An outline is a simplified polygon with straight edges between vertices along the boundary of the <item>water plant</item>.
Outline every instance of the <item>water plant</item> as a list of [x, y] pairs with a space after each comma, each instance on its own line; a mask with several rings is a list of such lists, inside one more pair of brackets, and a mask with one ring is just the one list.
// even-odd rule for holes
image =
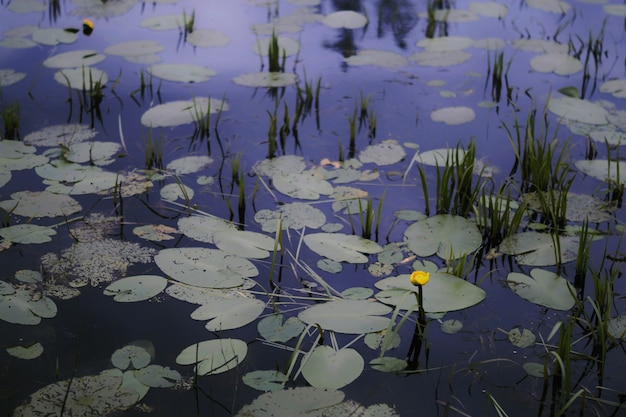
[[268, 47], [268, 68], [269, 72], [284, 72], [285, 65], [286, 59], [286, 51], [279, 46], [278, 37], [273, 30], [271, 37]]
[[147, 138], [144, 138], [144, 165], [147, 170], [158, 170], [163, 169], [163, 163], [164, 139], [164, 134], [165, 133], [161, 132], [160, 138], [155, 140], [152, 128], [150, 128], [147, 135]]
[[19, 140], [20, 136], [19, 130], [20, 128], [20, 106], [18, 100], [6, 106], [0, 111], [0, 116], [2, 120], [4, 128], [4, 134], [3, 138], [11, 140]]

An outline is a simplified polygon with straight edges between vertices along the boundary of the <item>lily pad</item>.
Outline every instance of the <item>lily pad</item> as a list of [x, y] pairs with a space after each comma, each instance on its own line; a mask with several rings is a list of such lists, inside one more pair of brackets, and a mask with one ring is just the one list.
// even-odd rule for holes
[[404, 240], [410, 250], [420, 257], [426, 257], [436, 254], [443, 259], [457, 259], [468, 254], [473, 252], [479, 248], [482, 243], [482, 235], [474, 222], [461, 216], [442, 214], [430, 217], [416, 222], [410, 225], [404, 232]]
[[436, 122], [442, 122], [448, 125], [455, 125], [467, 123], [475, 119], [475, 112], [470, 107], [462, 106], [457, 106], [455, 107], [447, 107], [436, 110], [431, 113], [431, 119]]
[[358, 29], [364, 27], [367, 23], [367, 18], [363, 15], [354, 11], [348, 10], [342, 10], [327, 15], [322, 19], [322, 23], [332, 28], [339, 29], [339, 28], [352, 29]]
[[148, 365], [152, 359], [150, 354], [144, 347], [132, 344], [128, 345], [116, 350], [111, 357], [111, 361], [114, 366], [122, 371], [128, 369], [132, 364], [132, 369], [141, 369]]
[[180, 382], [182, 378], [179, 372], [163, 366], [153, 364], [141, 368], [135, 371], [134, 372], [135, 378], [141, 383], [149, 387], [162, 388], [167, 388], [175, 386], [176, 383]]
[[520, 348], [524, 348], [532, 346], [536, 342], [536, 337], [532, 331], [523, 328], [521, 332], [519, 328], [514, 328], [507, 333], [508, 340], [515, 346]]
[[256, 222], [261, 224], [262, 230], [267, 233], [275, 233], [277, 228], [279, 219], [283, 230], [289, 228], [298, 230], [304, 227], [308, 229], [317, 229], [323, 226], [326, 222], [326, 217], [323, 211], [309, 204], [299, 203], [291, 203], [280, 206], [277, 210], [262, 209], [256, 212], [254, 218]]
[[11, 323], [29, 325], [36, 325], [40, 323], [42, 318], [51, 318], [55, 316], [57, 312], [57, 306], [50, 298], [45, 296], [41, 297], [26, 290], [17, 288], [13, 293], [0, 295], [0, 319]]
[[147, 55], [152, 55], [164, 51], [166, 47], [157, 41], [151, 40], [137, 40], [135, 41], [128, 41], [111, 45], [104, 49], [105, 54], [118, 56], [129, 57]]
[[229, 36], [221, 32], [215, 30], [209, 29], [194, 29], [192, 33], [187, 34], [186, 42], [194, 46], [202, 48], [219, 47], [225, 46], [229, 44], [231, 40]]
[[12, 356], [17, 358], [22, 359], [28, 360], [37, 358], [43, 353], [44, 349], [43, 345], [38, 342], [25, 346], [11, 346], [6, 348], [7, 353]]
[[234, 231], [238, 230], [236, 226], [233, 223], [214, 216], [208, 216], [192, 215], [192, 216], [180, 218], [178, 222], [178, 227], [180, 231], [188, 237], [201, 242], [214, 243], [214, 234], [223, 231]]
[[581, 61], [567, 54], [555, 53], [548, 53], [546, 54], [536, 56], [531, 59], [530, 64], [535, 71], [543, 73], [554, 73], [558, 75], [564, 75], [562, 76], [572, 75], [581, 71], [583, 67], [583, 65]]
[[20, 191], [15, 193], [11, 194], [11, 200], [0, 201], [0, 207], [6, 211], [18, 215], [26, 217], [47, 217], [68, 216], [82, 210], [81, 205], [73, 198], [69, 196], [60, 194], [56, 194], [45, 191], [31, 192], [33, 191]]
[[226, 231], [214, 232], [213, 237], [214, 244], [220, 249], [226, 252], [234, 254], [244, 258], [262, 259], [267, 258], [274, 249], [274, 246], [277, 245], [276, 249], [280, 251], [280, 244], [276, 244], [275, 239], [259, 233], [250, 231], [230, 230]]
[[58, 125], [52, 125], [28, 134], [24, 138], [24, 143], [28, 145], [41, 146], [50, 146], [67, 145], [74, 143], [82, 142], [92, 138], [97, 134], [96, 130], [87, 125], [75, 124], [62, 124]]
[[316, 346], [311, 354], [307, 357], [302, 369], [302, 374], [309, 384], [317, 388], [336, 389], [343, 387], [349, 384], [359, 377], [363, 371], [364, 367], [364, 361], [362, 357], [356, 350], [349, 348], [336, 350], [329, 346], [324, 345], [320, 346]]
[[[479, 287], [453, 275], [443, 272], [430, 272], [430, 281], [422, 287], [424, 307], [425, 311], [431, 313], [455, 311], [471, 307], [486, 299], [486, 292]], [[383, 279], [375, 283], [376, 288], [381, 290], [375, 297], [380, 301], [407, 310], [412, 309], [417, 311], [417, 303], [416, 296], [418, 288], [411, 284], [409, 274], [402, 274], [397, 276]]]
[[595, 159], [593, 160], [580, 160], [575, 162], [574, 165], [585, 174], [602, 181], [609, 181], [617, 182], [618, 178], [620, 183], [623, 184], [626, 180], [626, 161], [620, 161], [600, 159]]
[[147, 70], [153, 76], [166, 80], [187, 83], [197, 83], [207, 81], [212, 77], [217, 74], [214, 70], [202, 66], [190, 64], [157, 64], [149, 66]]
[[0, 69], [0, 87], [5, 87], [16, 83], [22, 80], [26, 75], [26, 73], [17, 72], [12, 69]]
[[250, 73], [233, 78], [233, 82], [239, 85], [251, 87], [266, 87], [271, 88], [280, 87], [284, 87], [295, 84], [297, 80], [297, 74], [280, 72], [259, 72], [255, 73]]
[[357, 334], [375, 332], [386, 329], [389, 323], [390, 319], [383, 316], [391, 312], [391, 308], [383, 304], [367, 300], [337, 300], [312, 306], [299, 313], [298, 318], [302, 321], [308, 324], [317, 324], [323, 329], [340, 333]]
[[160, 191], [161, 198], [167, 201], [176, 201], [178, 198], [185, 201], [193, 199], [195, 193], [193, 189], [183, 184], [175, 183], [165, 185]]
[[229, 288], [241, 286], [244, 282], [244, 278], [258, 276], [258, 269], [247, 259], [216, 249], [200, 248], [191, 248], [173, 248], [161, 250], [154, 259], [158, 267], [166, 274], [184, 284], [210, 288]]
[[563, 98], [551, 99], [548, 104], [548, 109], [553, 113], [560, 117], [573, 121], [594, 125], [603, 125], [608, 124], [609, 112], [599, 105], [586, 100], [570, 97], [561, 97]]
[[[554, 237], [550, 234], [531, 231], [514, 234], [509, 236], [504, 239], [499, 246], [499, 250], [503, 253], [516, 256], [516, 261], [520, 264], [524, 265], [541, 266], [555, 265], [558, 261], [555, 251], [555, 246]], [[560, 261], [563, 263], [571, 262], [577, 258], [578, 238], [579, 237], [564, 235], [559, 237], [560, 257]]]
[[104, 289], [104, 295], [113, 296], [115, 301], [120, 302], [135, 302], [147, 300], [155, 296], [163, 291], [167, 285], [167, 280], [161, 276], [153, 275], [138, 275], [120, 279], [112, 283]]
[[202, 305], [192, 312], [191, 318], [195, 320], [210, 320], [205, 327], [210, 331], [220, 331], [240, 328], [254, 321], [263, 311], [265, 307], [265, 303], [257, 299], [251, 298], [225, 298], [220, 300], [216, 300], [210, 303]]
[[359, 153], [359, 160], [363, 163], [374, 163], [380, 166], [392, 165], [403, 160], [406, 154], [402, 146], [398, 144], [396, 140], [389, 139], [375, 145], [371, 145], [367, 147]]
[[198, 375], [213, 375], [225, 372], [236, 367], [240, 363], [244, 360], [247, 354], [247, 345], [244, 341], [237, 339], [226, 338], [220, 339], [208, 340], [190, 345], [181, 351], [176, 359], [176, 363], [180, 365], [185, 365], [196, 364], [196, 371]]
[[61, 28], [38, 28], [32, 35], [32, 40], [40, 44], [49, 46], [53, 46], [57, 45], [61, 43], [66, 44], [70, 44], [76, 41], [78, 37], [78, 34]]
[[123, 149], [119, 143], [111, 142], [103, 142], [97, 141], [95, 142], [89, 142], [73, 143], [68, 146], [67, 152], [65, 152], [64, 156], [67, 161], [77, 163], [88, 163], [92, 165], [101, 166], [110, 164], [114, 162], [118, 153]]
[[355, 54], [344, 59], [347, 64], [354, 66], [362, 66], [369, 65], [388, 68], [398, 68], [405, 67], [408, 62], [404, 56], [391, 51], [370, 49], [360, 50]]
[[246, 417], [250, 416], [261, 417], [290, 416], [299, 416], [322, 417], [325, 411], [331, 410], [331, 407], [339, 404], [343, 401], [345, 394], [341, 391], [330, 389], [321, 389], [313, 387], [298, 387], [288, 389], [276, 390], [263, 394], [257, 398], [251, 403], [241, 408], [235, 417]]
[[279, 371], [269, 370], [256, 370], [258, 371], [253, 371], [246, 374], [242, 377], [242, 382], [255, 389], [263, 391], [270, 391], [283, 389], [285, 384], [289, 379], [286, 375]]
[[[280, 57], [285, 56], [291, 56], [297, 54], [300, 50], [300, 43], [294, 39], [284, 36], [277, 36], [276, 38], [278, 45], [278, 52]], [[267, 56], [270, 44], [273, 42], [273, 38], [264, 38], [258, 40], [255, 44], [253, 49], [256, 54], [263, 56]]]
[[296, 317], [290, 317], [283, 322], [284, 314], [277, 313], [266, 317], [260, 320], [257, 325], [257, 329], [263, 338], [269, 341], [284, 343], [293, 338], [299, 336], [305, 327], [304, 323]]
[[320, 195], [330, 195], [333, 191], [333, 187], [330, 183], [313, 172], [307, 171], [301, 173], [281, 175], [273, 177], [273, 184], [276, 189], [283, 194], [294, 198], [310, 200], [316, 200], [320, 198]]
[[194, 173], [201, 171], [208, 167], [214, 160], [210, 157], [206, 155], [189, 155], [172, 161], [166, 165], [166, 169], [172, 171], [178, 175], [182, 175]]
[[608, 322], [607, 329], [608, 333], [614, 338], [623, 340], [626, 339], [626, 315], [622, 315], [616, 317], [610, 318]]
[[362, 253], [372, 254], [382, 252], [383, 248], [375, 242], [355, 235], [348, 235], [340, 233], [316, 233], [303, 236], [304, 243], [312, 250], [318, 254], [325, 257], [338, 262], [359, 263], [366, 263], [369, 258]]
[[84, 67], [89, 67], [103, 61], [106, 57], [105, 55], [101, 54], [94, 50], [77, 50], [54, 55], [42, 62], [44, 66], [50, 68], [57, 68], [61, 69], [68, 68], [73, 68], [80, 69]]
[[626, 98], [626, 77], [621, 79], [617, 79], [609, 80], [600, 85], [599, 90], [604, 93], [608, 93], [613, 95], [613, 97], [620, 98]]
[[56, 235], [56, 231], [52, 227], [42, 226], [34, 224], [19, 224], [6, 227], [0, 229], [0, 236], [8, 241], [15, 243], [28, 244], [36, 244], [50, 242], [52, 236]]
[[536, 304], [551, 308], [558, 310], [568, 310], [574, 306], [576, 301], [575, 298], [576, 291], [572, 285], [567, 280], [552, 272], [537, 268], [531, 270], [530, 276], [521, 273], [513, 272], [509, 273], [507, 277], [507, 283], [512, 290], [521, 297]]
[[425, 38], [417, 42], [416, 46], [421, 47], [427, 50], [443, 52], [461, 50], [466, 49], [473, 46], [474, 41], [471, 37], [457, 36], [441, 36], [443, 37]]
[[212, 114], [221, 111], [228, 111], [228, 106], [223, 100], [219, 100], [207, 97], [197, 97], [192, 100], [182, 100], [169, 102], [157, 105], [146, 111], [141, 118], [141, 122], [144, 126], [151, 127], [172, 127], [192, 123], [199, 118], [204, 118], [207, 112]]

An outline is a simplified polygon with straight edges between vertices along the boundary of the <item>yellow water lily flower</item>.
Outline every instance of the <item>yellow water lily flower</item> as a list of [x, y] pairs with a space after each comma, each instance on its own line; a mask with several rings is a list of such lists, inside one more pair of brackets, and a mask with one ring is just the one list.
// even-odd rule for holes
[[412, 272], [411, 277], [410, 275], [410, 280], [413, 285], [424, 285], [428, 283], [430, 274], [429, 272], [416, 270], [417, 271]]
[[88, 36], [93, 32], [94, 28], [94, 23], [89, 19], [84, 19], [82, 23], [83, 25], [83, 33]]

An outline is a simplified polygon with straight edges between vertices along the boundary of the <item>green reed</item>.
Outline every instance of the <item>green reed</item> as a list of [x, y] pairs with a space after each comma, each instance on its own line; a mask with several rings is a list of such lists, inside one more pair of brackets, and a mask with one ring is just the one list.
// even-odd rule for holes
[[3, 108], [0, 112], [0, 116], [2, 120], [4, 128], [4, 134], [3, 138], [11, 140], [19, 140], [20, 136], [19, 130], [20, 128], [20, 106], [18, 101], [16, 101]]
[[286, 59], [286, 52], [283, 47], [281, 50], [278, 41], [278, 37], [273, 30], [271, 37], [268, 47], [268, 66], [269, 72], [284, 72], [285, 65]]

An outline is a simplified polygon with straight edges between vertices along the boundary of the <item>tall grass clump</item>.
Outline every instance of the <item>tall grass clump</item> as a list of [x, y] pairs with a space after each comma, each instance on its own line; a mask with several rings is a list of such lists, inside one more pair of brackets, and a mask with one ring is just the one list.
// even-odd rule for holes
[[269, 72], [284, 72], [285, 65], [286, 59], [286, 50], [280, 48], [278, 41], [278, 37], [273, 30], [268, 48], [268, 66]]
[[4, 128], [4, 139], [19, 140], [20, 136], [19, 132], [20, 124], [20, 109], [19, 102], [16, 101], [3, 108], [0, 113]]
[[144, 141], [144, 150], [145, 168], [148, 170], [159, 170], [163, 168], [163, 160], [164, 138], [163, 131], [159, 139], [155, 139], [153, 133], [152, 129], [150, 129], [147, 137]]

